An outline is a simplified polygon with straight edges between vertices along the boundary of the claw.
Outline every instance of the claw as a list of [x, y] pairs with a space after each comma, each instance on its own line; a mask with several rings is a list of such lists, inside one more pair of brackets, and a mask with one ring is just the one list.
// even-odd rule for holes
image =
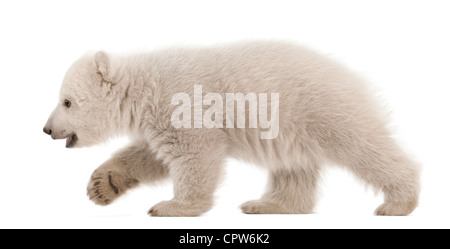
[[91, 200], [100, 196], [101, 196], [101, 194], [97, 194], [95, 195], [90, 197], [90, 201]]

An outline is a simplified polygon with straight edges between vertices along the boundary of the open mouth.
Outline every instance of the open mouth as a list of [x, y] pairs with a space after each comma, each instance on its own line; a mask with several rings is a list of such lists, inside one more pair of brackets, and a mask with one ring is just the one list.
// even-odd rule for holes
[[74, 146], [78, 139], [76, 135], [77, 134], [71, 134], [67, 137], [66, 138], [66, 148], [70, 148]]

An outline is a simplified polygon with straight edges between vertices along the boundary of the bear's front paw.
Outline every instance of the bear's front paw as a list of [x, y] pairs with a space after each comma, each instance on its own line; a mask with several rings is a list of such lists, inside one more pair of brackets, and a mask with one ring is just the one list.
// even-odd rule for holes
[[211, 208], [211, 201], [207, 200], [202, 201], [200, 200], [194, 203], [190, 203], [172, 200], [169, 201], [163, 201], [157, 204], [151, 208], [148, 212], [149, 215], [154, 216], [184, 217], [193, 216], [199, 216]]
[[91, 200], [95, 203], [99, 205], [108, 205], [124, 192], [129, 186], [123, 176], [113, 171], [107, 171], [97, 170], [92, 174], [87, 190], [87, 194]]
[[243, 213], [250, 214], [282, 214], [289, 213], [287, 210], [274, 203], [270, 203], [265, 201], [259, 200], [252, 200], [254, 201], [249, 201], [242, 204], [240, 207]]

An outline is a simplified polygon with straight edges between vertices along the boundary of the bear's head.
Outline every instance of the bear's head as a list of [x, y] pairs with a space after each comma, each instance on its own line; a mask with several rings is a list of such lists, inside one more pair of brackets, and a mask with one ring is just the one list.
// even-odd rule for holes
[[109, 56], [103, 52], [96, 52], [98, 53], [85, 55], [73, 64], [69, 69], [65, 76], [60, 92], [58, 104], [50, 116], [44, 128], [44, 132], [50, 135], [54, 139], [66, 139], [66, 147], [68, 148], [89, 146], [106, 140], [116, 128], [114, 117], [117, 109], [114, 105], [114, 96], [113, 92], [115, 84], [113, 71]]

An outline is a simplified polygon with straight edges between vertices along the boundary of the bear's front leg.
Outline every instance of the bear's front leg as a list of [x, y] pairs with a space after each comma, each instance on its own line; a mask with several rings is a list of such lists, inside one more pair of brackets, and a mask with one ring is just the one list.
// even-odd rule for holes
[[168, 168], [164, 166], [161, 161], [157, 160], [154, 153], [150, 151], [148, 144], [143, 141], [136, 141], [129, 146], [115, 153], [112, 157], [93, 172], [87, 189], [87, 193], [90, 199], [95, 203], [101, 205], [108, 205], [129, 189], [138, 185], [139, 182], [146, 182], [148, 183], [168, 177]]
[[138, 180], [130, 175], [127, 169], [127, 165], [121, 159], [117, 154], [111, 158], [94, 171], [88, 184], [87, 193], [90, 199], [95, 203], [99, 205], [108, 205], [128, 190], [128, 189], [138, 185]]
[[90, 199], [95, 203], [99, 205], [107, 205], [116, 199], [121, 195], [128, 189], [137, 185], [138, 181], [130, 177], [126, 176], [120, 168], [120, 164], [117, 161], [110, 159], [97, 169], [93, 172], [87, 189], [87, 193]]
[[203, 132], [197, 130], [197, 133], [191, 133], [181, 132], [177, 133], [177, 143], [169, 143], [166, 148], [161, 148], [165, 150], [170, 148], [169, 159], [169, 170], [174, 182], [174, 196], [172, 200], [160, 202], [154, 206], [149, 210], [149, 214], [153, 216], [198, 216], [209, 210], [213, 204], [213, 196], [221, 175], [225, 156], [225, 148], [224, 139], [221, 138], [222, 135], [219, 130], [211, 130], [207, 133]]

